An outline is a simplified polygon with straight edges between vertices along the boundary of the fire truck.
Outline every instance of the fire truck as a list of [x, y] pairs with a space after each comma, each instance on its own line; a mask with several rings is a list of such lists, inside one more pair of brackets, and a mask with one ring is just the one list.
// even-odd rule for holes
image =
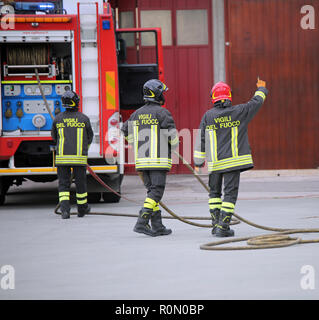
[[117, 13], [107, 1], [83, 2], [64, 0], [74, 12], [68, 12], [63, 7], [63, 0], [51, 2], [1, 2], [0, 55], [1, 67], [0, 80], [1, 84], [0, 101], [0, 204], [5, 203], [5, 197], [11, 185], [19, 185], [28, 180], [35, 182], [50, 182], [57, 179], [57, 173], [54, 161], [54, 149], [50, 133], [53, 120], [52, 116], [64, 111], [61, 101], [61, 96], [66, 90], [71, 89], [77, 92], [81, 98], [80, 111], [89, 116], [94, 133], [94, 138], [89, 150], [88, 164], [103, 181], [116, 191], [119, 195], [109, 192], [88, 174], [88, 202], [118, 202], [123, 175], [126, 168], [124, 161], [127, 148], [120, 138], [120, 126], [135, 110], [143, 105], [142, 86], [148, 80], [154, 78], [163, 80], [163, 62], [161, 38], [161, 30], [157, 28], [118, 29]]

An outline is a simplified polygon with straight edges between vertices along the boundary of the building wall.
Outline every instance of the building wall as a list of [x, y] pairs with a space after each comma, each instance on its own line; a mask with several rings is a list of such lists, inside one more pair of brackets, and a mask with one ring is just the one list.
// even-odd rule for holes
[[[209, 94], [213, 83], [226, 79], [232, 87], [234, 104], [248, 101], [254, 93], [257, 76], [266, 80], [270, 93], [265, 104], [249, 126], [249, 135], [256, 169], [284, 169], [319, 168], [319, 40], [319, 0], [243, 0], [114, 0], [121, 11], [132, 11], [132, 24], [137, 22], [143, 27], [143, 11], [156, 11], [155, 16], [162, 17], [153, 21], [154, 26], [162, 26], [164, 35], [164, 68], [166, 82], [170, 89], [167, 95], [167, 104], [175, 119], [179, 129], [187, 128], [192, 129], [197, 128], [203, 113], [210, 108]], [[177, 10], [207, 10], [207, 45], [187, 45], [178, 43], [177, 24]], [[303, 30], [300, 24], [302, 18], [301, 9], [305, 4], [314, 6], [316, 23], [314, 30]], [[189, 172], [183, 165], [179, 165], [174, 172], [180, 173]], [[184, 23], [186, 38], [190, 31]], [[171, 12], [167, 17], [167, 10]]]
[[[248, 100], [254, 92], [257, 76], [267, 81], [267, 86], [270, 92], [266, 102], [249, 127], [249, 135], [254, 157], [256, 168], [261, 169], [282, 169], [315, 168], [319, 167], [319, 30], [318, 26], [319, 10], [319, 0], [313, 0], [305, 1], [300, 0], [226, 0], [226, 26], [227, 32], [226, 39], [230, 44], [227, 50], [227, 79], [232, 87], [235, 104]], [[304, 30], [300, 25], [302, 17], [301, 9], [305, 4], [312, 5], [317, 15], [316, 28]]]

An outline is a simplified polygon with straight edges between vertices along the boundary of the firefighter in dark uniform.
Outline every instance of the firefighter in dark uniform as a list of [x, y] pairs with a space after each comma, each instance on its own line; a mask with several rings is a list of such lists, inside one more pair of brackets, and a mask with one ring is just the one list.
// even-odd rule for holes
[[[143, 87], [143, 96], [146, 104], [134, 112], [130, 117], [123, 125], [122, 130], [128, 142], [134, 146], [135, 166], [136, 170], [142, 172], [143, 181], [147, 191], [147, 195], [133, 231], [151, 236], [167, 235], [171, 233], [171, 229], [167, 229], [162, 223], [161, 211], [159, 208], [159, 203], [163, 196], [166, 182], [166, 178], [167, 172], [172, 168], [171, 150], [177, 146], [179, 142], [177, 132], [173, 118], [170, 112], [166, 109], [162, 107], [165, 101], [163, 93], [168, 90], [165, 84], [155, 78], [146, 82]], [[151, 226], [149, 224], [150, 220]]]
[[56, 145], [56, 154], [55, 163], [57, 167], [57, 172], [59, 184], [58, 188], [59, 194], [59, 201], [63, 219], [70, 219], [70, 201], [71, 169], [73, 169], [73, 175], [76, 187], [76, 196], [78, 213], [78, 217], [82, 217], [90, 211], [87, 201], [87, 194], [86, 171], [88, 151], [89, 146], [92, 142], [94, 136], [89, 118], [78, 110], [79, 103], [80, 99], [75, 92], [68, 90], [62, 96], [62, 104], [66, 109], [66, 111], [57, 115], [54, 120], [52, 126], [51, 135]]
[[[194, 159], [195, 169], [202, 167], [207, 159], [209, 175], [209, 185], [210, 189], [209, 200], [209, 207], [213, 226], [212, 233], [219, 237], [234, 236], [234, 231], [229, 226], [234, 210], [238, 195], [240, 177], [240, 173], [246, 170], [253, 168], [253, 161], [249, 144], [247, 128], [248, 124], [256, 114], [265, 100], [268, 92], [265, 82], [258, 79], [257, 86], [257, 90], [251, 100], [244, 104], [232, 106], [232, 99], [230, 87], [226, 84], [222, 82], [217, 83], [212, 89], [211, 96], [213, 104], [213, 108], [207, 111], [203, 117], [200, 124], [200, 132], [197, 137], [194, 154]], [[222, 184], [224, 181], [224, 196], [222, 201]]]

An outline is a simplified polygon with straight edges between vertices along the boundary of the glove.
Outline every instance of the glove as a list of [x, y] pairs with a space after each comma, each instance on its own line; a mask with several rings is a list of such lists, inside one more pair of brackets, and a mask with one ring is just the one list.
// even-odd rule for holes
[[265, 87], [266, 89], [266, 82], [260, 79], [259, 78], [258, 76], [258, 80], [256, 86], [257, 84], [257, 88], [261, 87]]

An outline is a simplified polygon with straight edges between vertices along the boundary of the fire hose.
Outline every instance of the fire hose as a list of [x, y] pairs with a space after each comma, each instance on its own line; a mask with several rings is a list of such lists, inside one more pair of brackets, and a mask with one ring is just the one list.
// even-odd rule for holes
[[[290, 237], [289, 234], [306, 233], [319, 233], [319, 228], [290, 229], [270, 227], [257, 224], [250, 221], [234, 213], [233, 216], [237, 219], [232, 219], [230, 225], [238, 224], [242, 222], [259, 229], [276, 232], [277, 233], [262, 235], [225, 239], [200, 245], [200, 249], [205, 250], [243, 250], [260, 249], [286, 247], [297, 244], [314, 243], [319, 243], [319, 239], [302, 240], [300, 237]], [[202, 224], [190, 221], [191, 220], [211, 220], [211, 217], [206, 217], [190, 216], [186, 217], [177, 215], [160, 200], [159, 205], [171, 215], [169, 216], [161, 216], [165, 219], [176, 219], [184, 223], [199, 227], [212, 228], [212, 224]], [[140, 204], [135, 201], [124, 196], [116, 191], [105, 183], [93, 170], [88, 164], [87, 169], [93, 178], [105, 188], [111, 192], [124, 199], [135, 204]], [[206, 184], [194, 170], [191, 166], [177, 151], [173, 151], [183, 163], [192, 173], [198, 181], [208, 193], [210, 191], [208, 186]], [[138, 214], [100, 212], [90, 212], [89, 215], [119, 216], [126, 217], [138, 217]], [[43, 91], [37, 69], [35, 69], [36, 76], [41, 94], [48, 112], [53, 120], [54, 118], [50, 109]], [[238, 246], [229, 246], [224, 244], [232, 243], [246, 241], [247, 241], [247, 246], [242, 245]], [[62, 214], [58, 211], [61, 204], [58, 204], [54, 210], [55, 214]], [[138, 172], [139, 177], [143, 181], [142, 173]]]

